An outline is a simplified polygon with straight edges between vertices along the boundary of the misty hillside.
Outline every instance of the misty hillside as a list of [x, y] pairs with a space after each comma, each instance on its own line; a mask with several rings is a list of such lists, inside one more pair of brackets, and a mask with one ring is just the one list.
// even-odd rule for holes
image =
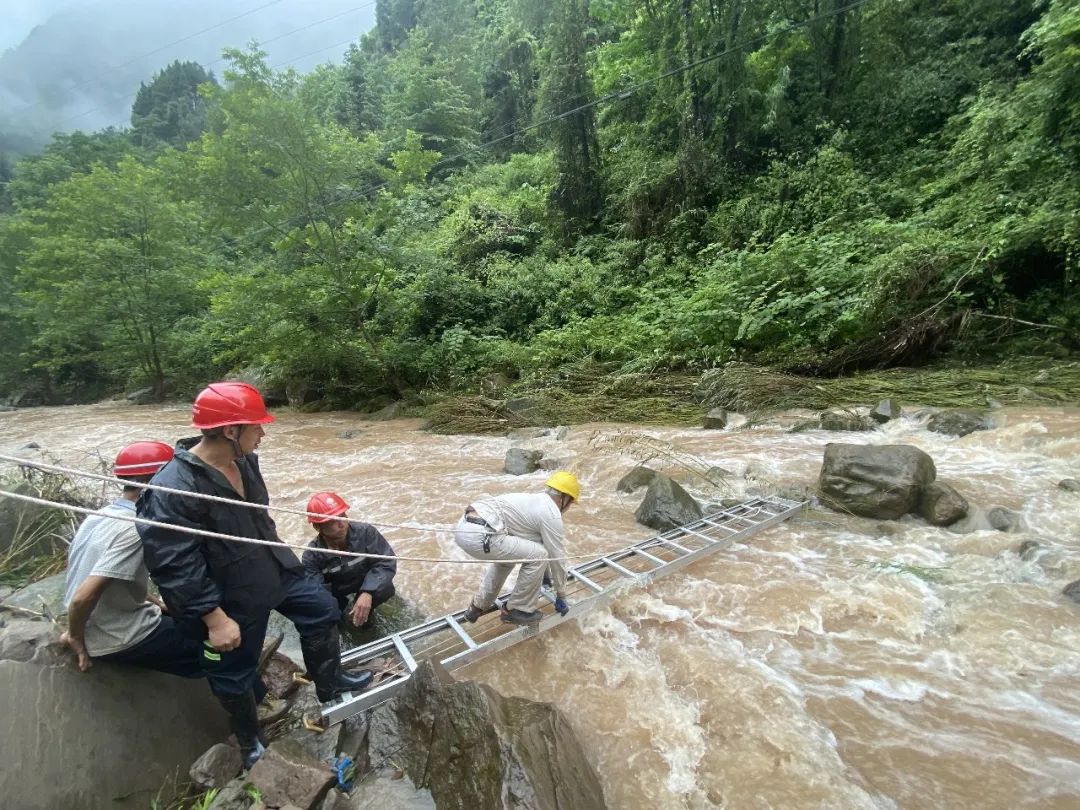
[[239, 47], [256, 39], [269, 54], [269, 64], [307, 69], [316, 64], [337, 58], [351, 41], [374, 25], [375, 3], [362, 0], [276, 0], [191, 0], [170, 4], [159, 0], [102, 0], [53, 12], [36, 25], [19, 44], [0, 55], [0, 151], [24, 153], [42, 146], [53, 132], [127, 125], [133, 98], [140, 84], [174, 59], [197, 61], [218, 75], [224, 65], [220, 58], [222, 47]]

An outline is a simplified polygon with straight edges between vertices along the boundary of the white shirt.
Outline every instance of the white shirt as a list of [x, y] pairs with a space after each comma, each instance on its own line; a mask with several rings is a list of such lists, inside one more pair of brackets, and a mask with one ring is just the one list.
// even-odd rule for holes
[[[543, 544], [550, 558], [563, 558], [566, 554], [562, 514], [551, 497], [546, 494], [515, 493], [474, 501], [471, 507], [497, 532], [502, 532]], [[566, 561], [553, 559], [548, 566], [555, 592], [564, 592], [566, 583]]]

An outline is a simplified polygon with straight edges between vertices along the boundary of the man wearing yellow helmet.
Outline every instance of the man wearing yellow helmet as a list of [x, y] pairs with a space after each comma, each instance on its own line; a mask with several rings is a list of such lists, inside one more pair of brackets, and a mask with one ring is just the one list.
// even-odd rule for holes
[[555, 609], [564, 615], [570, 610], [565, 598], [566, 569], [563, 521], [562, 514], [580, 498], [580, 487], [575, 475], [559, 470], [547, 480], [545, 493], [511, 494], [474, 501], [467, 509], [455, 528], [455, 541], [461, 549], [474, 558], [491, 561], [480, 588], [465, 612], [465, 619], [473, 623], [482, 615], [497, 609], [494, 602], [515, 564], [499, 560], [530, 559], [521, 565], [516, 584], [506, 604], [501, 620], [515, 624], [537, 623], [543, 616], [536, 606], [545, 572], [549, 574], [556, 596]]

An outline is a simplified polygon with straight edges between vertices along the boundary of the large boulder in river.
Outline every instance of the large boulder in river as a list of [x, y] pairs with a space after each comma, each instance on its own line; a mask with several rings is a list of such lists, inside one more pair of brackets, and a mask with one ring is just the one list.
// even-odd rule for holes
[[908, 445], [863, 445], [831, 443], [826, 445], [823, 464], [819, 479], [819, 489], [822, 497], [830, 505], [842, 511], [848, 511], [861, 516], [882, 519], [896, 519], [916, 508], [923, 489], [936, 479], [936, 469], [930, 456], [918, 448]]
[[616, 486], [617, 492], [629, 494], [642, 487], [647, 487], [658, 474], [656, 471], [642, 465], [637, 465], [620, 479]]
[[976, 431], [991, 429], [992, 425], [988, 418], [981, 412], [969, 410], [957, 409], [941, 411], [931, 416], [926, 425], [927, 429], [933, 432], [960, 437], [964, 436]]
[[58, 632], [52, 622], [15, 620], [0, 611], [0, 701], [3, 732], [0, 736], [0, 792], [4, 806], [24, 810], [145, 808], [172, 781], [212, 744], [224, 740], [229, 732], [225, 714], [202, 680], [189, 680], [150, 671], [98, 662], [86, 673], [79, 672], [70, 653], [55, 641]]
[[506, 451], [504, 463], [504, 471], [509, 474], [520, 475], [531, 473], [539, 469], [540, 462], [544, 455], [543, 451], [517, 447], [513, 447]]
[[657, 473], [650, 482], [644, 499], [635, 512], [635, 517], [639, 523], [662, 532], [700, 519], [703, 515], [702, 509], [695, 499], [670, 477]]
[[936, 481], [926, 486], [922, 491], [919, 499], [918, 508], [919, 514], [931, 524], [937, 526], [948, 526], [967, 516], [969, 509], [969, 505], [966, 499], [950, 485]]
[[710, 410], [703, 419], [703, 428], [721, 430], [727, 427], [729, 420], [728, 410], [718, 407]]
[[858, 432], [874, 430], [877, 428], [877, 423], [869, 417], [849, 411], [825, 411], [820, 414], [820, 426], [822, 430], [844, 432]]
[[563, 807], [578, 810], [601, 810], [606, 807], [599, 778], [567, 719], [555, 706], [515, 697], [503, 697], [486, 684], [454, 680], [442, 666], [429, 660], [420, 665], [399, 697], [375, 710], [370, 720], [368, 753], [372, 762], [392, 760], [401, 765], [417, 787], [429, 789], [439, 810], [474, 810], [478, 808], [516, 808], [520, 810], [556, 810]]

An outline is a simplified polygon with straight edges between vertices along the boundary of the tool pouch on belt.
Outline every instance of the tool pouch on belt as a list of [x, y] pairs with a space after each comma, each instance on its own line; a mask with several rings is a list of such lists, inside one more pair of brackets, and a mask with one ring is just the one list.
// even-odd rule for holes
[[485, 527], [488, 531], [484, 535], [482, 542], [482, 547], [485, 554], [489, 554], [491, 550], [491, 540], [495, 533], [494, 529], [482, 518], [475, 514], [470, 514], [466, 513], [465, 518], [467, 522]]

